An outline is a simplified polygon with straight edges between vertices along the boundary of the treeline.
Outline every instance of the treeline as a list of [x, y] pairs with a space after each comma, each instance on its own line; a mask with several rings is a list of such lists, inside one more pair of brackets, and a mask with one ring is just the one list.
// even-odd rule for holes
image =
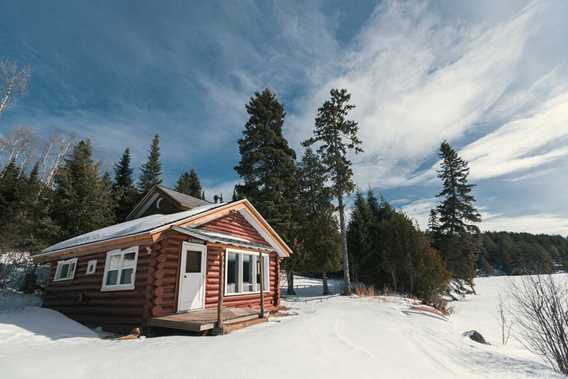
[[[24, 252], [35, 253], [53, 243], [103, 227], [124, 221], [137, 202], [154, 186], [162, 182], [162, 166], [160, 160], [159, 135], [155, 136], [149, 149], [147, 160], [141, 167], [136, 182], [131, 164], [130, 150], [126, 148], [119, 161], [114, 165], [112, 173], [101, 170], [100, 162], [94, 161], [91, 142], [85, 139], [73, 144], [65, 138], [64, 143], [54, 144], [51, 138], [43, 147], [38, 149], [39, 139], [31, 135], [29, 130], [18, 128], [0, 140], [0, 157], [6, 162], [0, 170], [0, 252]], [[175, 187], [177, 191], [201, 198], [206, 197], [194, 169], [180, 175]], [[31, 154], [36, 150], [53, 152], [52, 159], [48, 159], [46, 154]], [[30, 168], [30, 161], [33, 156], [40, 156]]]
[[480, 272], [487, 275], [498, 274], [516, 275], [549, 273], [564, 269], [568, 266], [568, 239], [561, 236], [545, 235], [541, 234], [537, 235], [526, 233], [500, 232], [484, 232], [481, 236], [481, 245], [478, 266]]
[[354, 280], [376, 288], [387, 289], [417, 297], [431, 304], [439, 305], [439, 295], [446, 291], [451, 275], [438, 251], [432, 247], [429, 239], [413, 222], [410, 218], [403, 213], [394, 209], [385, 199], [378, 200], [370, 190], [366, 197], [361, 193], [357, 193], [348, 230], [348, 242], [352, 265], [352, 274]]

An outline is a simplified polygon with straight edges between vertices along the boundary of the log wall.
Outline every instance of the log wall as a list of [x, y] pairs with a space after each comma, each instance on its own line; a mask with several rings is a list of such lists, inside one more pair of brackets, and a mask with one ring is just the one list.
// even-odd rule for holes
[[[107, 291], [101, 292], [107, 250], [94, 252], [79, 256], [74, 278], [70, 280], [60, 281], [53, 281], [55, 274], [58, 259], [51, 260], [49, 278], [44, 297], [44, 306], [51, 308], [60, 312], [75, 320], [90, 326], [101, 326], [106, 330], [118, 332], [128, 332], [134, 327], [143, 325], [145, 317], [150, 312], [147, 305], [149, 284], [152, 279], [151, 256], [144, 245], [139, 247], [137, 266], [134, 290]], [[92, 274], [86, 275], [87, 262], [93, 259], [97, 260], [96, 272]], [[131, 246], [122, 246], [126, 248]]]

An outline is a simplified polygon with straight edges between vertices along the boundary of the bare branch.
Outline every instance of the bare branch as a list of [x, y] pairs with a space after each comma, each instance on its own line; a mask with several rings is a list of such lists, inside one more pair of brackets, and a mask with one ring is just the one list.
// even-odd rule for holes
[[5, 60], [0, 62], [0, 115], [7, 110], [13, 101], [14, 97], [23, 95], [26, 92], [31, 74], [31, 66], [26, 66], [20, 67], [14, 62]]

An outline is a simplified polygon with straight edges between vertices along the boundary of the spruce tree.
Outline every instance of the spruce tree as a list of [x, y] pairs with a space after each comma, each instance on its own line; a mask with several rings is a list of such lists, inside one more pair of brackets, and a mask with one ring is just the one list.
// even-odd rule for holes
[[178, 178], [175, 189], [177, 191], [197, 198], [201, 198], [205, 196], [204, 195], [200, 181], [195, 170], [192, 168], [189, 172], [185, 172]]
[[332, 191], [327, 185], [327, 177], [326, 170], [312, 150], [307, 148], [303, 157], [299, 169], [299, 188], [300, 192], [299, 203], [302, 214], [300, 225], [300, 239], [305, 255], [304, 269], [313, 272], [318, 272], [322, 274], [323, 282], [323, 295], [329, 294], [327, 273], [338, 270], [340, 266], [340, 246], [341, 240], [336, 219], [334, 215], [335, 208], [332, 202]]
[[159, 135], [156, 134], [153, 139], [148, 156], [147, 162], [142, 165], [138, 185], [138, 190], [142, 196], [148, 192], [152, 187], [161, 183], [162, 181], [161, 175], [162, 175], [160, 158]]
[[317, 152], [330, 177], [333, 187], [333, 193], [338, 203], [339, 218], [342, 241], [343, 265], [345, 288], [345, 294], [351, 294], [351, 286], [345, 217], [345, 207], [344, 198], [356, 189], [352, 179], [353, 172], [351, 167], [352, 163], [348, 158], [348, 154], [362, 152], [361, 143], [358, 137], [358, 123], [348, 118], [349, 114], [355, 107], [350, 101], [351, 95], [344, 89], [331, 89], [330, 98], [318, 109], [313, 137], [304, 142], [304, 146], [318, 145]]
[[136, 189], [132, 176], [133, 170], [130, 165], [131, 161], [130, 150], [126, 147], [120, 160], [114, 166], [114, 182], [112, 186], [112, 192], [115, 205], [115, 217], [117, 222], [121, 222], [125, 220], [127, 216], [132, 210], [136, 204], [139, 197], [138, 191]]
[[0, 176], [0, 211], [2, 215], [0, 218], [0, 252], [5, 251], [15, 250], [17, 247], [19, 231], [17, 225], [14, 221], [17, 217], [20, 211], [24, 182], [21, 171], [15, 160], [11, 160], [3, 169]]
[[110, 176], [100, 177], [98, 170], [98, 165], [93, 161], [91, 144], [89, 140], [82, 140], [75, 146], [70, 156], [65, 161], [63, 166], [58, 172], [55, 183], [54, 207], [51, 215], [61, 229], [61, 238], [68, 238], [112, 224], [114, 220], [114, 216], [110, 180]]
[[480, 214], [474, 206], [475, 199], [471, 192], [474, 185], [468, 182], [469, 166], [445, 140], [441, 145], [439, 155], [441, 159], [441, 167], [438, 171], [438, 176], [442, 182], [443, 190], [437, 195], [441, 200], [436, 209], [437, 218], [436, 223], [435, 245], [439, 247], [446, 261], [446, 265], [456, 280], [457, 290], [461, 292], [465, 291], [462, 281], [466, 282], [473, 289], [473, 279], [475, 275], [475, 265], [480, 246], [480, 242], [478, 237], [479, 229], [477, 225], [481, 220]]
[[235, 187], [240, 197], [247, 198], [286, 241], [290, 243], [292, 238], [293, 222], [293, 208], [296, 202], [297, 190], [295, 153], [289, 146], [283, 134], [283, 129], [285, 114], [284, 109], [276, 97], [269, 89], [265, 89], [262, 93], [256, 93], [245, 107], [249, 117], [242, 137], [239, 141], [239, 150], [241, 158], [235, 169], [242, 179], [242, 183]]

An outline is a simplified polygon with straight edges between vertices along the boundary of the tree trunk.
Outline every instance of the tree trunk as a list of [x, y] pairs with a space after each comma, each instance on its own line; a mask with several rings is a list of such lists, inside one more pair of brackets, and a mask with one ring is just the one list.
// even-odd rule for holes
[[296, 293], [294, 287], [294, 274], [292, 270], [288, 270], [286, 271], [287, 277], [287, 295], [296, 295]]
[[343, 261], [344, 281], [344, 295], [350, 296], [352, 293], [350, 275], [349, 266], [349, 262], [347, 242], [347, 237], [345, 223], [343, 196], [341, 193], [338, 197], [338, 202], [340, 225], [342, 244]]
[[329, 295], [330, 293], [329, 289], [328, 282], [327, 272], [322, 272], [323, 293], [323, 295]]

